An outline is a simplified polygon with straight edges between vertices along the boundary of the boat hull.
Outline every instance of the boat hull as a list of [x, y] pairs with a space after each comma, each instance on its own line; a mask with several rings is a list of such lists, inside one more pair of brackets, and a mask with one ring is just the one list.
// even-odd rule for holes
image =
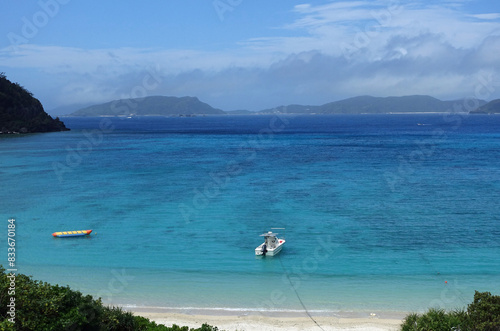
[[280, 243], [273, 248], [267, 248], [265, 255], [262, 250], [262, 248], [265, 243], [262, 244], [258, 246], [255, 250], [255, 255], [258, 256], [275, 256], [280, 253], [282, 249], [285, 242], [285, 240], [283, 239], [279, 239], [278, 242]]
[[72, 231], [54, 232], [52, 235], [55, 237], [61, 238], [70, 237], [75, 237], [88, 236], [93, 231], [91, 230], [80, 230], [78, 231]]

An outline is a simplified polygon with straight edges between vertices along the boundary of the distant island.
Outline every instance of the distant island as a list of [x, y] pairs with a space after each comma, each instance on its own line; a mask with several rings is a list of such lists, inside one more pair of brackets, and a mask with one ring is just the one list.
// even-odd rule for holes
[[4, 73], [0, 73], [0, 133], [27, 133], [44, 132], [65, 131], [69, 130], [59, 118], [54, 119], [44, 111], [43, 107], [39, 100], [33, 97], [32, 93], [28, 91], [23, 87], [17, 83], [13, 83], [7, 79]]
[[500, 114], [500, 99], [495, 99], [479, 107], [475, 110], [470, 113], [474, 114]]
[[[258, 113], [291, 113], [295, 114], [299, 113], [306, 114], [372, 114], [395, 113], [442, 113], [454, 111], [454, 107], [457, 103], [461, 103], [459, 100], [443, 101], [433, 97], [425, 95], [411, 95], [413, 96], [387, 97], [359, 96], [324, 104], [320, 106], [310, 106], [296, 105], [282, 106], [261, 111]], [[485, 100], [475, 100], [479, 106], [486, 104]]]
[[[362, 114], [403, 113], [438, 113], [451, 112], [455, 110], [454, 106], [462, 101], [457, 100], [443, 101], [427, 95], [412, 95], [414, 96], [386, 97], [360, 96], [332, 102], [318, 106], [308, 105], [296, 105], [280, 106], [255, 112], [246, 110], [224, 111], [220, 109], [214, 108], [195, 97], [180, 97], [154, 96], [137, 99], [123, 99], [87, 107], [74, 112], [67, 116], [185, 116], [208, 115], [236, 115], [269, 114], [277, 113], [284, 114]], [[474, 100], [479, 107], [487, 104], [485, 100]]]
[[197, 97], [178, 97], [156, 96], [152, 96], [138, 99], [123, 99], [91, 106], [78, 110], [69, 116], [165, 116], [182, 115], [186, 116], [197, 115], [217, 115], [226, 114], [224, 111], [214, 108], [207, 104], [202, 102]]

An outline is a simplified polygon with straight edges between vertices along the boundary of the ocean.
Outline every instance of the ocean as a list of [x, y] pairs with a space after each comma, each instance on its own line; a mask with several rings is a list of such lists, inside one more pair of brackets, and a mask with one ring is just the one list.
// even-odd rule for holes
[[[0, 149], [2, 194], [0, 214], [5, 230], [1, 240], [5, 252], [2, 264], [7, 267], [7, 239], [8, 219], [15, 219], [16, 270], [50, 283], [64, 285], [101, 298], [104, 303], [133, 308], [153, 307], [189, 313], [203, 311], [223, 313], [307, 313], [329, 315], [424, 311], [431, 307], [448, 309], [463, 308], [472, 301], [475, 290], [500, 294], [500, 116], [456, 114], [301, 115], [96, 118], [62, 118], [70, 132], [0, 136]], [[261, 242], [259, 235], [272, 229], [287, 239], [284, 249], [277, 257], [255, 257], [254, 250]], [[90, 238], [52, 238], [54, 231], [93, 229]]]

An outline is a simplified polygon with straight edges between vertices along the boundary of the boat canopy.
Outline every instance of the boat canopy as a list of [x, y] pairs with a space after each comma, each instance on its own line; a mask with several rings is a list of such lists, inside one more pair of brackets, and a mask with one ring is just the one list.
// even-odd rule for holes
[[269, 232], [267, 233], [262, 234], [259, 236], [270, 237], [275, 237], [279, 234], [277, 233]]

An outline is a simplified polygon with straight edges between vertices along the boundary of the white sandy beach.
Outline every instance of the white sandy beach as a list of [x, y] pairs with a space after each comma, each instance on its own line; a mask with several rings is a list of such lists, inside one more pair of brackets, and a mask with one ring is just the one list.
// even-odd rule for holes
[[389, 330], [399, 330], [403, 319], [396, 318], [381, 318], [377, 316], [372, 316], [364, 318], [342, 318], [323, 316], [313, 317], [314, 321], [307, 316], [299, 317], [276, 317], [257, 315], [195, 315], [176, 313], [153, 312], [143, 311], [133, 311], [133, 313], [147, 318], [159, 324], [163, 324], [167, 326], [171, 326], [175, 324], [179, 326], [187, 326], [191, 328], [198, 328], [204, 323], [217, 327], [221, 330], [230, 331], [289, 331], [324, 330], [327, 331], [350, 330], [384, 331]]

